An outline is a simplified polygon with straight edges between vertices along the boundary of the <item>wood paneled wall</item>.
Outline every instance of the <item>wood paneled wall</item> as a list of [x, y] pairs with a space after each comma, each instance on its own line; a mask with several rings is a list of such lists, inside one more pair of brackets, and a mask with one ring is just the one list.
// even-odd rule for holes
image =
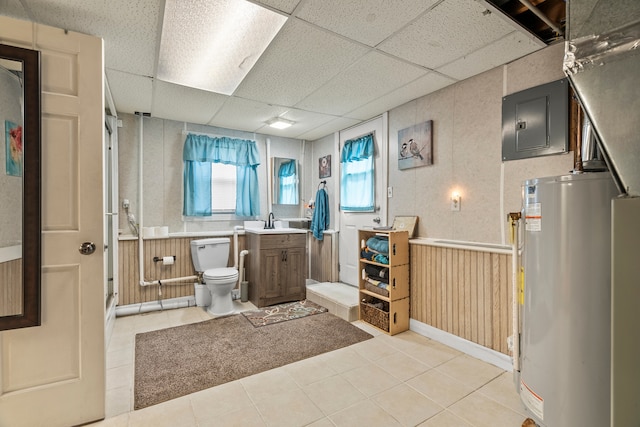
[[511, 255], [505, 254], [454, 248], [449, 248], [418, 244], [411, 244], [410, 263], [411, 303], [411, 318], [502, 353], [509, 354], [507, 347], [507, 337], [512, 334], [510, 329], [512, 312], [511, 277], [512, 272]]
[[[119, 300], [118, 305], [125, 305], [194, 295], [193, 279], [183, 282], [173, 282], [162, 286], [162, 294], [159, 298], [158, 285], [139, 286], [138, 240], [120, 240], [119, 245]], [[208, 237], [180, 237], [176, 238], [156, 239], [144, 240], [144, 255], [145, 263], [144, 267], [145, 281], [150, 281], [189, 276], [196, 274], [192, 264], [190, 242], [194, 240]], [[153, 262], [153, 257], [177, 256], [173, 265], [164, 265], [160, 262]], [[229, 257], [227, 265], [232, 267], [234, 262], [233, 253], [233, 237], [229, 236], [231, 241]], [[238, 236], [240, 250], [244, 249], [244, 236]]]
[[0, 263], [0, 316], [14, 315], [21, 314], [23, 306], [22, 279], [22, 259], [18, 259]]
[[316, 240], [309, 232], [309, 248], [310, 270], [310, 278], [319, 282], [335, 282], [339, 281], [338, 272], [338, 254], [337, 250], [338, 236], [334, 234], [324, 234], [323, 240]]

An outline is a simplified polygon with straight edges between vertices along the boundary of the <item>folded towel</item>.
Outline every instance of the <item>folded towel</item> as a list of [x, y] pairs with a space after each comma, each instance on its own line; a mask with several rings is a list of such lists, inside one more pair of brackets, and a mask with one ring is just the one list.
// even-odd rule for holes
[[370, 277], [387, 283], [389, 282], [389, 269], [385, 267], [381, 267], [368, 264], [364, 266], [365, 273]]
[[380, 253], [384, 255], [388, 255], [389, 251], [389, 245], [387, 236], [373, 236], [367, 240], [366, 244], [368, 248], [376, 252]]

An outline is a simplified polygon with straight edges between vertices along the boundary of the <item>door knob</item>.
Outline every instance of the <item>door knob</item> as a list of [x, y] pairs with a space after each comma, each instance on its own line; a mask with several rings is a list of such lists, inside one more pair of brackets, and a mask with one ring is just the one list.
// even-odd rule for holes
[[377, 217], [373, 219], [373, 223], [374, 222], [378, 224], [380, 224], [381, 220], [380, 217]]
[[79, 248], [79, 250], [80, 254], [85, 255], [90, 255], [94, 253], [96, 248], [96, 245], [92, 242], [83, 242]]

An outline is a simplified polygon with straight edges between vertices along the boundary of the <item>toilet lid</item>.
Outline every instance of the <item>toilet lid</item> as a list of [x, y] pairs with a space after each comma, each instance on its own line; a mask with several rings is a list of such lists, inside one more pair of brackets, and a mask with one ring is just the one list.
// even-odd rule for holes
[[205, 271], [203, 276], [205, 280], [208, 279], [219, 280], [230, 279], [238, 276], [238, 272], [235, 268], [230, 267], [226, 268], [218, 268], [210, 269]]

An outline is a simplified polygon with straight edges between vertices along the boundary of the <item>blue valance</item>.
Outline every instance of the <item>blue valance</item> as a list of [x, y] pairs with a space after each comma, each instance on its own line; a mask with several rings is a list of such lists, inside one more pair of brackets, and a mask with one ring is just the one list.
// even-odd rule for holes
[[346, 141], [341, 152], [341, 163], [364, 160], [374, 155], [374, 151], [373, 134], [369, 134], [356, 139]]
[[291, 176], [296, 175], [296, 162], [295, 160], [292, 160], [285, 162], [280, 165], [278, 173], [279, 177], [287, 177]]
[[185, 143], [183, 150], [183, 161], [191, 161], [232, 164], [238, 166], [256, 166], [260, 164], [259, 157], [259, 153], [255, 141], [238, 139], [225, 137], [213, 137], [202, 135], [188, 134]]

